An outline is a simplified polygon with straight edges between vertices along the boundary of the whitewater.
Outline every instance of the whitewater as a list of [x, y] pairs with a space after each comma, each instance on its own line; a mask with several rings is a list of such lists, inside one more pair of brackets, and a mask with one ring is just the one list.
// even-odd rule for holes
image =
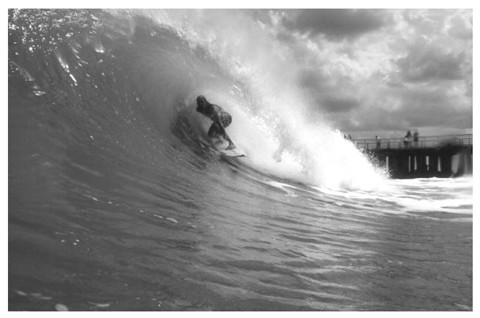
[[[290, 51], [246, 10], [9, 10], [8, 85], [9, 156], [8, 233], [9, 255], [9, 310], [397, 310], [472, 311], [472, 177], [392, 180], [319, 114], [310, 112], [312, 105], [296, 84], [298, 70]], [[211, 148], [206, 133], [211, 122], [195, 111], [195, 99], [200, 93], [229, 112], [234, 119], [227, 133], [247, 154], [247, 158], [226, 158]]]

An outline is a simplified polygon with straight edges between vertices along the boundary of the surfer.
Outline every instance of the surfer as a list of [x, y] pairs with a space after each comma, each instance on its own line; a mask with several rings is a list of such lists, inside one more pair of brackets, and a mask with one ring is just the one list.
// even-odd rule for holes
[[232, 116], [227, 112], [223, 110], [220, 106], [209, 103], [203, 95], [199, 95], [197, 98], [197, 106], [196, 110], [212, 120], [213, 122], [208, 131], [208, 136], [212, 138], [217, 138], [220, 136], [224, 138], [229, 144], [226, 150], [230, 150], [236, 148], [236, 147], [226, 132], [224, 127], [228, 127], [232, 121]]

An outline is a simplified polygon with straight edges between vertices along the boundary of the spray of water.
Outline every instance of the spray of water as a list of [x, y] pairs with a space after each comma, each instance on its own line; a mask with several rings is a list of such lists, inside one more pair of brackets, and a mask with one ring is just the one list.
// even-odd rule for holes
[[161, 24], [166, 25], [176, 30], [193, 47], [203, 47], [231, 77], [233, 82], [218, 86], [201, 85], [192, 92], [192, 100], [197, 92], [201, 92], [212, 102], [220, 105], [232, 114], [234, 120], [228, 131], [238, 146], [245, 150], [248, 155], [244, 162], [259, 170], [279, 176], [324, 187], [337, 189], [341, 188], [371, 190], [384, 190], [387, 186], [385, 174], [373, 165], [369, 161], [352, 143], [344, 139], [341, 133], [318, 116], [309, 110], [316, 105], [311, 105], [298, 86], [297, 75], [301, 68], [288, 46], [275, 38], [267, 26], [253, 18], [250, 12], [233, 10], [173, 10], [169, 11], [146, 11], [144, 14]]

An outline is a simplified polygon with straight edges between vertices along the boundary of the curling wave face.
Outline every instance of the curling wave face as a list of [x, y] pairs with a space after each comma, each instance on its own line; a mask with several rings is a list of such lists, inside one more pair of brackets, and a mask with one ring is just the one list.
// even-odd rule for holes
[[[272, 55], [270, 63], [264, 63], [276, 43], [265, 32], [261, 33], [263, 45], [254, 44], [246, 31], [254, 33], [263, 32], [252, 21], [241, 15], [229, 23], [239, 28], [223, 30], [225, 18], [217, 19], [215, 11], [209, 13], [187, 12], [190, 16], [180, 20], [178, 11], [131, 13], [122, 12], [84, 11], [67, 14], [67, 22], [62, 25], [49, 25], [47, 21], [54, 19], [58, 12], [38, 11], [29, 18], [21, 11], [16, 15], [17, 23], [27, 19], [33, 30], [26, 32], [20, 28], [11, 28], [9, 55], [10, 82], [19, 83], [15, 87], [28, 89], [45, 106], [44, 113], [61, 108], [63, 116], [76, 123], [84, 123], [82, 127], [67, 124], [52, 135], [59, 140], [82, 136], [87, 142], [97, 134], [95, 141], [105, 143], [104, 147], [122, 152], [122, 156], [141, 156], [148, 159], [150, 165], [178, 165], [178, 161], [167, 155], [173, 148], [189, 147], [191, 151], [203, 152], [209, 122], [194, 110], [195, 97], [201, 93], [233, 115], [233, 123], [227, 130], [237, 145], [246, 151], [248, 156], [242, 163], [262, 173], [314, 185], [335, 188], [385, 189], [385, 178], [353, 145], [345, 141], [340, 134], [321, 122], [312, 123], [308, 121], [307, 106], [299, 95], [292, 77], [279, 77], [276, 68], [281, 69], [290, 62], [283, 56]], [[142, 145], [133, 136], [134, 132], [152, 140]], [[61, 118], [57, 122], [61, 125], [66, 121]], [[239, 40], [245, 41], [241, 50]]]

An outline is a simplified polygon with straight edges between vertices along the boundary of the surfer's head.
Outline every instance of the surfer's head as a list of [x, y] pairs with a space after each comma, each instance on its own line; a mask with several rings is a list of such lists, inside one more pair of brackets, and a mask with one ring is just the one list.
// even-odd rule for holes
[[210, 115], [212, 114], [214, 110], [212, 104], [208, 102], [204, 96], [203, 95], [199, 95], [197, 98], [197, 106], [196, 110], [201, 113], [208, 115]]
[[202, 113], [204, 112], [204, 108], [209, 104], [205, 97], [203, 95], [199, 95], [196, 100], [197, 102], [197, 111]]

